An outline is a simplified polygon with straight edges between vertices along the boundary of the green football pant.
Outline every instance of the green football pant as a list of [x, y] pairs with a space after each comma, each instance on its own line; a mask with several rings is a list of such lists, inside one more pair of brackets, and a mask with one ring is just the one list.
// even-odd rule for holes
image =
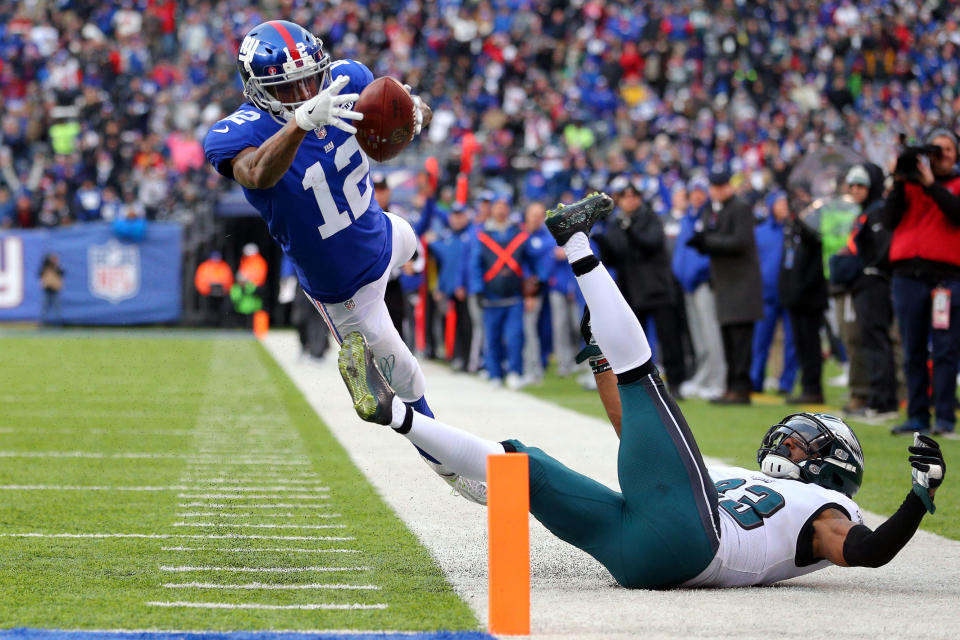
[[616, 492], [594, 480], [572, 470], [540, 450], [512, 440], [503, 444], [529, 456], [530, 511], [551, 533], [585, 551], [602, 563], [622, 586], [636, 588], [669, 588], [697, 576], [712, 560], [719, 546], [718, 495], [684, 418], [653, 368], [645, 365], [634, 372], [646, 373], [638, 380], [619, 386], [623, 414], [617, 470], [622, 493]]

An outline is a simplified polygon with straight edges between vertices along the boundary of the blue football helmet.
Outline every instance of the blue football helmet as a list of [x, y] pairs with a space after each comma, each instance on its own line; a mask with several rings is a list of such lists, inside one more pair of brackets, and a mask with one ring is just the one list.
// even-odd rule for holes
[[[763, 473], [772, 477], [793, 479], [815, 484], [838, 491], [852, 498], [860, 488], [863, 479], [864, 459], [862, 448], [854, 432], [843, 420], [827, 414], [803, 412], [789, 415], [768, 430], [758, 451], [757, 459]], [[807, 454], [805, 459], [795, 462], [791, 459], [790, 450], [785, 441], [789, 438]]]
[[256, 106], [278, 119], [289, 120], [298, 106], [318, 93], [329, 81], [330, 56], [324, 51], [321, 40], [299, 25], [288, 21], [275, 20], [263, 23], [250, 30], [242, 41], [238, 54], [238, 65], [244, 87], [244, 95]]

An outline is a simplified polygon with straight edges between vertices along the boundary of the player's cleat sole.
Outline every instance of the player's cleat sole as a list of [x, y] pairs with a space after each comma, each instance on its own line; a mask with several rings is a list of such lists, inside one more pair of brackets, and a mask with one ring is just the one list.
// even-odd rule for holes
[[462, 476], [451, 471], [441, 464], [435, 463], [426, 458], [422, 458], [427, 465], [443, 480], [452, 488], [455, 495], [459, 495], [468, 501], [485, 506], [487, 503], [487, 489], [486, 484], [480, 481], [463, 478]]
[[350, 394], [355, 410], [360, 418], [366, 421], [386, 425], [390, 425], [394, 392], [385, 379], [377, 366], [364, 337], [358, 332], [352, 332], [345, 337], [341, 346], [338, 358], [338, 368]]
[[559, 245], [563, 246], [575, 232], [583, 232], [588, 235], [590, 230], [597, 220], [604, 218], [613, 210], [614, 202], [606, 193], [592, 193], [584, 198], [568, 205], [560, 204], [554, 209], [547, 211], [545, 224]]

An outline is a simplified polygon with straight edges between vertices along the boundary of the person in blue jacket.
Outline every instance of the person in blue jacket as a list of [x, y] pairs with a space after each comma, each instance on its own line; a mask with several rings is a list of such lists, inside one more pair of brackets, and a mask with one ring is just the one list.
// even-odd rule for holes
[[705, 180], [695, 178], [689, 185], [689, 204], [687, 215], [681, 220], [672, 258], [672, 269], [684, 292], [684, 303], [695, 356], [695, 373], [679, 388], [684, 397], [697, 397], [708, 399], [719, 396], [725, 388], [726, 368], [719, 325], [717, 320], [715, 298], [710, 282], [710, 258], [687, 244], [688, 240], [693, 237], [708, 206], [708, 188]]
[[767, 217], [754, 228], [763, 285], [763, 318], [755, 325], [750, 376], [754, 391], [763, 392], [768, 357], [778, 321], [782, 320], [784, 345], [783, 369], [778, 382], [778, 392], [782, 395], [787, 395], [792, 391], [797, 373], [797, 359], [789, 314], [780, 303], [778, 285], [783, 246], [783, 226], [774, 214], [774, 209], [788, 207], [786, 192], [779, 190], [769, 193], [765, 201]]
[[[543, 373], [550, 350], [551, 330], [549, 324], [550, 307], [547, 301], [547, 291], [541, 279], [538, 286], [532, 286], [529, 280], [524, 295], [524, 362], [525, 383], [538, 384], [543, 380]], [[546, 208], [540, 202], [532, 202], [526, 206], [524, 214], [524, 229], [530, 236], [527, 242], [529, 255], [538, 272], [545, 271], [549, 265], [542, 264], [546, 256], [556, 247], [556, 243], [544, 224]]]
[[[477, 296], [481, 307], [484, 327], [484, 362], [490, 380], [496, 384], [506, 383], [510, 388], [519, 388], [523, 383], [523, 284], [525, 279], [536, 272], [536, 266], [531, 257], [528, 241], [529, 235], [516, 223], [511, 221], [509, 199], [502, 195], [497, 197], [492, 207], [490, 218], [478, 228], [471, 242], [468, 270], [468, 293]], [[509, 373], [505, 377], [502, 365], [505, 355], [508, 362]]]
[[463, 204], [455, 203], [449, 214], [446, 227], [438, 232], [427, 232], [428, 249], [437, 262], [437, 280], [435, 293], [447, 314], [454, 314], [453, 335], [446, 338], [448, 347], [452, 338], [452, 347], [446, 355], [455, 370], [467, 371], [472, 337], [472, 324], [467, 302], [466, 275], [467, 269], [468, 249], [475, 231], [471, 226], [472, 210]]

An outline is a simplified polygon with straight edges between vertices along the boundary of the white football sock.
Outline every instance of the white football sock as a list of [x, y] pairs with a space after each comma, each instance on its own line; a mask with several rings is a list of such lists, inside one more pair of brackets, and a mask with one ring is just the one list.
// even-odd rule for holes
[[570, 264], [580, 259], [593, 255], [588, 238], [584, 232], [575, 232], [562, 247]]
[[[411, 429], [404, 435], [415, 445], [443, 464], [448, 469], [468, 479], [486, 481], [486, 457], [491, 454], [502, 454], [506, 452], [500, 443], [484, 439], [413, 411]], [[396, 429], [402, 426], [406, 413], [406, 406], [401, 404], [400, 410], [394, 403], [394, 409], [392, 427]]]
[[598, 345], [607, 359], [614, 373], [622, 373], [638, 367], [651, 359], [652, 352], [642, 327], [617, 286], [602, 263], [587, 273], [576, 277], [578, 284], [590, 310], [590, 322], [593, 335]]

